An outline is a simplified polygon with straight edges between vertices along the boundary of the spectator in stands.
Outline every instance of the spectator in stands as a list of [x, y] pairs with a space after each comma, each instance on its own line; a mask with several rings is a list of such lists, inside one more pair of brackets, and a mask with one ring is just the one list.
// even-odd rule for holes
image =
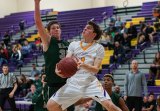
[[[145, 31], [146, 35], [146, 39], [148, 38], [149, 39], [148, 42], [149, 40], [152, 44], [154, 41], [154, 35], [155, 33], [153, 27], [151, 27], [151, 23], [147, 23], [146, 32]], [[146, 40], [146, 41], [147, 41], [148, 40]]]
[[114, 27], [115, 25], [116, 17], [111, 16], [110, 18], [109, 25], [110, 27]]
[[2, 66], [4, 64], [8, 64], [7, 58], [3, 48], [0, 48], [0, 66]]
[[5, 32], [3, 40], [5, 45], [8, 46], [9, 41], [10, 43], [11, 37], [11, 35], [10, 37], [9, 32]]
[[158, 34], [160, 31], [160, 23], [156, 23], [154, 24], [155, 30]]
[[[142, 109], [142, 111], [144, 111], [144, 109], [146, 109], [148, 106], [148, 99], [147, 98], [143, 98]], [[145, 110], [145, 111], [146, 111], [147, 110]]]
[[144, 33], [140, 33], [138, 34], [137, 43], [138, 48], [139, 47], [143, 44], [145, 43], [145, 37]]
[[26, 96], [27, 93], [30, 87], [30, 85], [29, 81], [24, 74], [21, 74], [19, 79], [18, 80], [19, 87], [20, 93], [20, 97], [22, 97]]
[[34, 107], [34, 111], [47, 111], [46, 105], [49, 98], [49, 92], [48, 94], [49, 88], [45, 81], [44, 80], [46, 76], [47, 75], [42, 75], [42, 80], [41, 78], [42, 86], [37, 89], [34, 94], [32, 98], [32, 102], [35, 104]]
[[[75, 111], [96, 111], [95, 108], [96, 102], [92, 100], [88, 101], [82, 104], [78, 105], [75, 107]], [[92, 104], [93, 104], [93, 105], [92, 106]]]
[[27, 41], [26, 37], [25, 39], [25, 34], [21, 34], [20, 39], [18, 41], [19, 44], [21, 44], [21, 46], [24, 46], [24, 41]]
[[102, 39], [101, 37], [100, 44], [101, 44], [106, 48], [111, 49], [113, 47], [111, 42], [111, 38], [109, 34], [107, 32], [103, 32]]
[[122, 24], [121, 17], [118, 17], [115, 23], [115, 27], [120, 31], [120, 30], [122, 26]]
[[36, 89], [41, 87], [42, 85], [40, 78], [40, 75], [39, 74], [35, 74], [34, 77], [33, 85], [34, 84], [36, 88]]
[[122, 45], [126, 54], [127, 53], [131, 50], [131, 40], [129, 39], [127, 34], [125, 33], [123, 33]]
[[126, 33], [127, 33], [126, 23], [124, 22], [122, 25], [121, 31], [120, 32], [121, 34]]
[[120, 86], [116, 85], [114, 87], [114, 92], [120, 96], [121, 98], [123, 96], [121, 90], [120, 91]]
[[114, 42], [118, 41], [121, 45], [123, 38], [123, 34], [120, 34], [119, 30], [117, 29], [116, 29], [114, 38]]
[[19, 67], [23, 66], [23, 62], [22, 57], [23, 59], [22, 55], [19, 45], [14, 45], [16, 46], [13, 46], [12, 52], [13, 50], [11, 57], [11, 62], [18, 67], [16, 68], [20, 68]]
[[157, 98], [157, 111], [160, 111], [160, 95], [158, 95]]
[[32, 68], [31, 75], [33, 78], [35, 74], [39, 74], [40, 76], [40, 71], [38, 69], [37, 71], [36, 64], [32, 64]]
[[144, 107], [143, 106], [142, 111], [156, 111], [156, 101], [154, 97], [154, 93], [152, 91], [149, 95], [147, 104], [146, 105], [147, 107], [146, 108]]
[[124, 50], [122, 46], [120, 45], [118, 41], [116, 41], [115, 44], [113, 56], [111, 56], [110, 63], [115, 63], [113, 62], [121, 64], [122, 63], [124, 59], [123, 60], [124, 56]]
[[40, 38], [41, 37], [37, 38], [36, 37], [34, 44], [35, 42], [36, 48], [37, 50], [42, 51], [42, 42]]
[[149, 74], [149, 80], [153, 79], [151, 80], [153, 80], [155, 79], [153, 78], [158, 79], [160, 78], [160, 52], [157, 52], [155, 55], [155, 57], [153, 61], [153, 64], [151, 64]]
[[22, 35], [23, 32], [24, 33], [25, 26], [25, 22], [22, 18], [19, 23], [19, 27]]
[[130, 24], [130, 28], [128, 28], [127, 35], [128, 33], [128, 37], [132, 40], [132, 39], [137, 37], [137, 30], [135, 26], [134, 26], [132, 22]]
[[[138, 66], [138, 62], [135, 60], [133, 60], [131, 64], [131, 71], [127, 72], [126, 74], [124, 88], [124, 100], [125, 100], [130, 111], [132, 111], [134, 109], [136, 111], [141, 111], [142, 107], [142, 102], [143, 100], [142, 95], [144, 90], [144, 96], [145, 94], [144, 98], [147, 98], [147, 84], [145, 75], [139, 71]], [[143, 91], [142, 89], [143, 87]]]
[[27, 57], [32, 50], [32, 46], [29, 44], [27, 40], [26, 41], [25, 39], [24, 44], [22, 47], [22, 51], [21, 49], [23, 57]]
[[5, 100], [8, 100], [9, 104], [10, 104], [11, 108], [12, 111], [17, 111], [15, 103], [14, 95], [16, 90], [17, 90], [17, 83], [15, 75], [13, 73], [9, 72], [9, 68], [8, 65], [4, 64], [2, 67], [2, 74], [0, 74], [0, 106], [2, 109], [3, 111], [4, 107]]
[[12, 53], [12, 44], [10, 42], [6, 48], [6, 52], [8, 53], [8, 61], [11, 57]]
[[46, 74], [45, 70], [46, 68], [45, 69], [45, 64], [42, 65], [41, 74]]
[[[129, 110], [124, 101], [121, 97], [114, 92], [112, 91], [112, 87], [114, 84], [114, 80], [112, 75], [110, 74], [105, 74], [103, 80], [104, 78], [104, 88], [108, 93], [110, 96], [113, 103], [117, 106], [123, 111], [129, 111]], [[103, 109], [101, 105], [97, 102], [97, 104], [95, 110], [96, 111], [107, 111]]]
[[24, 99], [32, 100], [32, 98], [36, 90], [36, 86], [33, 84], [31, 84], [30, 91], [31, 92], [28, 92], [26, 96], [25, 95]]

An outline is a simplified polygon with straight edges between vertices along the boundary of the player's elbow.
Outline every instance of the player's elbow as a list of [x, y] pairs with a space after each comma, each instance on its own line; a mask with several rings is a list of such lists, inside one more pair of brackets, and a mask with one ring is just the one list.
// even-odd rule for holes
[[93, 73], [97, 74], [99, 72], [99, 68], [95, 68], [93, 71], [92, 69]]

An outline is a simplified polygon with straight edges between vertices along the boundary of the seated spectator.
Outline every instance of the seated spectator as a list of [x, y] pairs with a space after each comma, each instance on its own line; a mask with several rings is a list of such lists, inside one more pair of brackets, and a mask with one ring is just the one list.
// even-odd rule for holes
[[153, 63], [154, 64], [151, 64], [149, 72], [149, 81], [151, 78], [154, 82], [154, 78], [157, 79], [159, 79], [160, 77], [160, 52], [157, 52], [155, 55], [155, 57]]
[[151, 23], [147, 23], [146, 32], [146, 36], [152, 44], [154, 41], [154, 34], [155, 34], [154, 30], [151, 26]]
[[10, 37], [9, 32], [5, 32], [3, 39], [5, 45], [8, 46], [9, 41], [10, 43], [11, 37], [11, 35]]
[[33, 83], [37, 89], [43, 86], [42, 85], [39, 75], [40, 74], [35, 74], [34, 76], [34, 80]]
[[19, 80], [18, 78], [19, 89], [19, 93], [20, 95], [18, 96], [22, 97], [26, 96], [27, 93], [30, 87], [29, 79], [28, 81], [26, 77], [23, 73], [22, 76], [21, 74]]
[[18, 69], [19, 67], [23, 66], [23, 62], [22, 58], [23, 58], [21, 51], [19, 49], [19, 45], [15, 45], [17, 46], [14, 46], [12, 50], [11, 61], [13, 64], [17, 66]]
[[0, 66], [2, 66], [4, 64], [8, 64], [7, 58], [3, 48], [0, 48]]
[[115, 24], [116, 18], [112, 16], [111, 15], [109, 22], [109, 26], [111, 27], [115, 26]]
[[149, 95], [147, 107], [148, 108], [144, 108], [143, 106], [142, 111], [156, 111], [156, 101], [154, 97], [154, 93], [152, 91]]
[[24, 46], [22, 46], [22, 49], [21, 49], [23, 57], [27, 57], [30, 52], [32, 51], [32, 46], [28, 43], [27, 39], [25, 42], [24, 40]]
[[19, 45], [20, 43], [22, 47], [24, 45], [24, 41], [28, 40], [26, 39], [24, 34], [21, 34], [20, 39], [18, 41]]
[[32, 68], [31, 75], [33, 78], [35, 74], [39, 74], [40, 76], [40, 71], [38, 69], [37, 71], [36, 64], [32, 64]]
[[124, 50], [122, 46], [120, 45], [118, 41], [116, 41], [115, 44], [113, 56], [111, 56], [110, 61], [110, 63], [114, 63], [115, 61], [115, 63], [122, 64], [124, 59], [123, 60], [124, 56]]
[[[32, 101], [32, 98], [36, 90], [36, 88], [34, 84], [32, 84], [30, 88], [30, 93], [29, 91], [25, 97], [23, 98], [28, 101]], [[29, 107], [29, 111], [34, 111], [34, 105], [30, 105]]]
[[160, 111], [160, 96], [157, 96], [157, 111]]
[[115, 23], [115, 27], [120, 31], [120, 29], [122, 26], [122, 24], [121, 17], [118, 17]]
[[140, 47], [145, 41], [145, 35], [143, 33], [139, 33], [138, 36], [137, 42], [137, 46]]
[[131, 40], [129, 39], [127, 34], [125, 33], [123, 33], [122, 45], [125, 51], [125, 53], [129, 52], [131, 49]]
[[45, 69], [45, 64], [42, 65], [41, 74], [46, 74], [45, 71], [46, 67]]
[[[85, 103], [79, 105], [75, 107], [75, 111], [96, 111], [95, 108], [92, 108], [92, 104], [97, 102], [93, 102], [93, 100], [89, 100], [91, 101], [88, 101]], [[95, 107], [95, 106], [94, 105], [94, 107]]]
[[132, 40], [132, 39], [137, 37], [137, 30], [135, 26], [134, 26], [132, 22], [130, 24], [130, 28], [128, 28], [127, 35], [128, 33], [128, 37]]
[[102, 37], [100, 41], [100, 45], [101, 43], [104, 47], [109, 49], [109, 50], [113, 48], [113, 46], [111, 42], [111, 39], [110, 34], [109, 36], [107, 32], [104, 32]]
[[41, 51], [42, 49], [42, 42], [40, 38], [41, 37], [37, 38], [36, 37], [34, 44], [35, 42], [36, 48], [37, 50]]
[[42, 86], [37, 89], [34, 94], [32, 98], [32, 102], [35, 104], [34, 107], [34, 111], [47, 111], [46, 105], [49, 98], [49, 92], [48, 94], [49, 89], [48, 91], [49, 88], [45, 81], [44, 80], [46, 76], [44, 75], [42, 75], [42, 80], [41, 78]]
[[148, 106], [148, 102], [147, 98], [143, 98], [142, 109], [142, 111], [147, 111], [145, 110]]
[[26, 96], [25, 95], [24, 99], [32, 100], [32, 96], [33, 96], [36, 90], [36, 88], [34, 84], [32, 84], [30, 88], [30, 92], [28, 92]]
[[116, 29], [114, 38], [114, 42], [118, 41], [121, 45], [123, 39], [123, 35], [118, 32], [120, 31]]
[[[104, 78], [104, 88], [108, 93], [111, 98], [112, 102], [123, 111], [129, 111], [129, 110], [124, 101], [121, 97], [114, 92], [112, 91], [112, 87], [114, 84], [114, 80], [112, 75], [110, 74], [105, 74], [103, 80]], [[102, 106], [101, 107], [101, 103], [100, 105], [97, 101], [95, 111], [107, 111], [105, 110], [104, 110]], [[104, 93], [105, 95], [105, 92]]]
[[117, 85], [115, 85], [114, 88], [114, 92], [121, 97], [123, 96], [119, 86]]
[[127, 30], [126, 25], [126, 23], [123, 23], [120, 31], [121, 34], [126, 33], [127, 33], [128, 28]]

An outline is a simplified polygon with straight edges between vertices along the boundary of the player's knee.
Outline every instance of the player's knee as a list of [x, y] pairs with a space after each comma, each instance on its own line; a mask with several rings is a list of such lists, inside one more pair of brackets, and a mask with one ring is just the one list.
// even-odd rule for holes
[[49, 111], [53, 111], [53, 109], [57, 109], [59, 106], [56, 102], [52, 100], [48, 100], [47, 104], [47, 108]]

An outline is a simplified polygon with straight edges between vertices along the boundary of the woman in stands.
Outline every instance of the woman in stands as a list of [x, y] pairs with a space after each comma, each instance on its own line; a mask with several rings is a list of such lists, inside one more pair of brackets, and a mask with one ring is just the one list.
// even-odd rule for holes
[[155, 79], [153, 78], [158, 79], [160, 78], [160, 76], [159, 78], [160, 74], [159, 76], [160, 72], [160, 52], [158, 52], [155, 54], [155, 58], [152, 65], [150, 66], [149, 79]]

